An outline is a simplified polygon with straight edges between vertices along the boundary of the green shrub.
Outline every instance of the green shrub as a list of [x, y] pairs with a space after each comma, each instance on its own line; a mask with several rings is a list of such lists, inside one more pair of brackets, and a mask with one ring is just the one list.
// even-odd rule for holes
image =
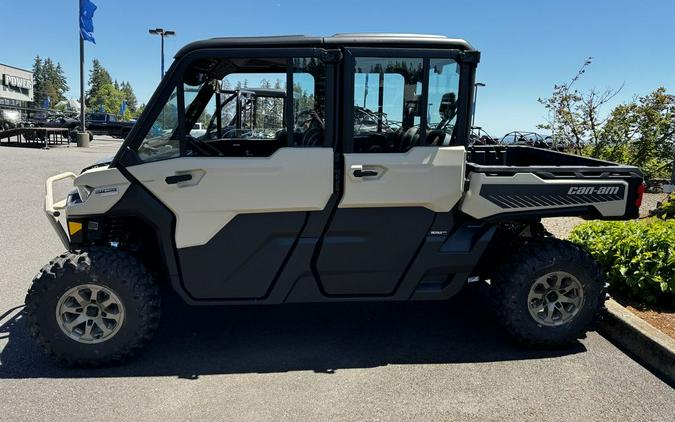
[[671, 174], [672, 169], [669, 161], [659, 158], [650, 158], [645, 161], [640, 163], [634, 163], [628, 162], [629, 164], [636, 165], [641, 169], [646, 180], [659, 179], [669, 179]]
[[622, 222], [587, 222], [573, 228], [569, 239], [587, 249], [602, 267], [610, 285], [610, 290], [626, 297], [650, 304], [657, 304], [675, 307], [675, 220], [664, 220], [655, 218]]
[[675, 192], [673, 192], [662, 202], [660, 202], [656, 208], [650, 212], [650, 215], [658, 217], [662, 219], [675, 219]]

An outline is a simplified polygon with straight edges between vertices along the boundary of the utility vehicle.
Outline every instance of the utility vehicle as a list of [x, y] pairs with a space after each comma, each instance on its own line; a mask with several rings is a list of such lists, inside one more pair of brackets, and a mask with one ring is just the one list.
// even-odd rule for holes
[[[570, 216], [604, 219], [637, 218], [644, 183], [640, 169], [528, 146], [508, 145], [468, 146], [475, 75], [480, 53], [465, 41], [438, 36], [382, 34], [348, 34], [325, 37], [300, 36], [211, 39], [190, 44], [178, 52], [174, 62], [113, 160], [49, 178], [46, 183], [45, 212], [67, 250], [44, 267], [35, 278], [25, 301], [32, 334], [47, 352], [65, 365], [87, 366], [123, 361], [142, 347], [155, 332], [160, 318], [160, 289], [171, 289], [189, 305], [274, 304], [303, 302], [448, 300], [470, 280], [489, 280], [498, 322], [519, 341], [534, 346], [559, 346], [573, 342], [586, 332], [604, 302], [604, 283], [597, 265], [587, 253], [568, 242], [551, 238], [540, 223], [543, 217]], [[62, 201], [54, 202], [53, 183], [73, 178], [74, 189]], [[189, 135], [197, 122], [211, 122], [206, 133], [198, 137]]]

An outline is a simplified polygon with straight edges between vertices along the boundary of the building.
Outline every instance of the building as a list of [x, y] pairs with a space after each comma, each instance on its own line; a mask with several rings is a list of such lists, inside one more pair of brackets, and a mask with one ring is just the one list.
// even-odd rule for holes
[[33, 74], [31, 71], [3, 64], [0, 64], [0, 108], [12, 107], [29, 108], [34, 99], [33, 84]]

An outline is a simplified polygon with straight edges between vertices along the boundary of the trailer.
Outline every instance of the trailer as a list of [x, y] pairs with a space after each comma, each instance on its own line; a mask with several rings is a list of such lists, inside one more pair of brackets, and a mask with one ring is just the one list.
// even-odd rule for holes
[[0, 131], [0, 145], [13, 146], [34, 146], [41, 145], [43, 149], [48, 149], [50, 145], [65, 145], [70, 146], [70, 140], [68, 135], [69, 131], [67, 128], [22, 127]]

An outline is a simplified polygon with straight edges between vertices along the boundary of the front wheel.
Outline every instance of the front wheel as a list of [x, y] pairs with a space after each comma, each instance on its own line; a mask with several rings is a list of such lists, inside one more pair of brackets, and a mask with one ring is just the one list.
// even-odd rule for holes
[[603, 276], [598, 265], [588, 253], [570, 242], [551, 238], [532, 240], [514, 252], [493, 276], [491, 293], [493, 306], [498, 321], [516, 340], [527, 345], [552, 347], [568, 345], [583, 337], [590, 328], [603, 306], [605, 297]]
[[159, 322], [160, 302], [158, 287], [142, 263], [128, 254], [110, 248], [93, 248], [87, 251], [67, 252], [54, 259], [37, 274], [26, 297], [26, 310], [31, 333], [41, 347], [58, 362], [66, 366], [90, 367], [122, 362], [140, 350], [156, 331]]

